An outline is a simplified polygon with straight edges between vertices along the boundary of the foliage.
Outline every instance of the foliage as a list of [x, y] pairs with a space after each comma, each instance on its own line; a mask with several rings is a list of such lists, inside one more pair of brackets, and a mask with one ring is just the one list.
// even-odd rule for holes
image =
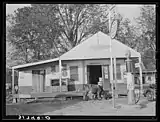
[[[56, 37], [56, 30], [59, 30], [54, 26], [56, 26], [58, 21], [55, 21], [54, 15], [52, 15], [52, 18], [50, 18], [52, 21], [53, 22], [47, 21], [53, 24], [52, 26], [48, 25], [48, 23], [46, 23], [45, 19], [50, 17], [51, 16], [47, 16], [45, 12], [44, 14], [42, 10], [41, 14], [39, 11], [39, 8], [28, 7], [24, 7], [15, 11], [15, 15], [9, 15], [8, 17], [11, 22], [10, 21], [11, 26], [9, 28], [8, 26], [7, 41], [15, 48], [15, 52], [12, 53], [11, 57], [14, 58], [18, 58], [19, 55], [21, 57], [23, 62], [26, 63], [49, 58], [49, 57], [53, 57], [52, 58], [56, 55], [56, 51], [53, 51], [54, 42], [53, 44], [53, 42]], [[46, 32], [51, 31], [52, 28], [54, 32], [55, 33], [50, 33], [49, 37]], [[50, 55], [54, 52], [54, 56]], [[51, 35], [52, 37], [52, 38], [50, 37]], [[16, 55], [18, 56], [13, 56]], [[14, 24], [13, 22], [14, 20]]]
[[155, 69], [155, 65], [156, 61], [155, 59], [156, 45], [155, 43], [156, 39], [155, 20], [155, 10], [154, 6], [145, 5], [141, 7], [140, 17], [136, 18], [135, 17], [136, 23], [134, 26], [129, 19], [125, 18], [124, 17], [120, 23], [116, 38], [118, 40], [132, 48], [141, 53], [142, 57], [142, 60], [144, 64], [147, 69]]
[[141, 52], [143, 61], [146, 67], [146, 68], [151, 69], [155, 69], [156, 61], [155, 57], [156, 49], [156, 17], [155, 6], [149, 5], [143, 5], [145, 6], [141, 7], [141, 12], [140, 17], [136, 18], [137, 22], [137, 26], [138, 28], [141, 32], [140, 36], [139, 37], [140, 41], [143, 43]]
[[[107, 34], [109, 33], [108, 24], [108, 14], [109, 4], [34, 4], [30, 7], [26, 7], [18, 9], [12, 14], [7, 16], [7, 21], [6, 36], [7, 42], [13, 47], [12, 52], [8, 52], [7, 58], [7, 62], [12, 65], [16, 65], [31, 62], [53, 58], [57, 57], [61, 55], [80, 43], [92, 35], [99, 31], [101, 31]], [[155, 50], [156, 52], [155, 43], [155, 8], [152, 6], [145, 5], [141, 7], [141, 13], [140, 17], [136, 18], [137, 26], [132, 24], [128, 18], [124, 18], [118, 13], [119, 27], [116, 39], [141, 53], [143, 61], [146, 67], [150, 64], [154, 67], [155, 65]]]
[[[30, 7], [26, 7], [18, 9], [12, 14], [7, 16], [7, 21], [9, 26], [7, 26], [7, 40], [9, 44], [13, 46], [15, 50], [10, 55], [13, 61], [17, 62], [15, 65], [19, 62], [24, 63], [32, 62], [56, 57], [64, 53], [80, 43], [91, 35], [95, 33], [100, 30], [107, 32], [108, 29], [107, 24], [108, 26], [107, 14], [107, 9], [108, 9], [107, 5], [93, 4], [34, 4]], [[103, 20], [99, 20], [100, 17]]]

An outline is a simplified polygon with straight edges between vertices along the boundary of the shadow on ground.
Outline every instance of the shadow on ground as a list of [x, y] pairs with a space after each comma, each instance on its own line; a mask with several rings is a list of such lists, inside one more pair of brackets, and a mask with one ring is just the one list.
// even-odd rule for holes
[[145, 100], [147, 101], [143, 101], [139, 103], [140, 107], [140, 109], [147, 108], [147, 104], [155, 101], [151, 101]]
[[[134, 104], [140, 106], [137, 108], [142, 109], [147, 108], [148, 104], [152, 102], [155, 102], [153, 101], [149, 101], [145, 98], [143, 97], [142, 96], [137, 104]], [[116, 104], [128, 105], [128, 98], [126, 96], [122, 96], [117, 99], [115, 101]], [[112, 104], [112, 100], [111, 99], [110, 104]], [[119, 108], [119, 107], [118, 106], [118, 108]]]
[[6, 105], [6, 115], [37, 115], [42, 114], [48, 112], [50, 112], [61, 109], [62, 108], [64, 108], [68, 106], [76, 104], [82, 101], [82, 97], [73, 97], [73, 99], [72, 100], [68, 99], [64, 101], [65, 100], [61, 100], [55, 99], [54, 100], [48, 99], [41, 99], [34, 103], [24, 104], [8, 105]]

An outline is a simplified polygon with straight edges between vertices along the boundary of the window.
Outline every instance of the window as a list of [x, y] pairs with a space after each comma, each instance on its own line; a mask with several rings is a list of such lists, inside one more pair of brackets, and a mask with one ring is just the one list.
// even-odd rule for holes
[[56, 72], [59, 72], [59, 65], [56, 65]]
[[70, 69], [70, 79], [74, 81], [78, 81], [78, 66], [71, 66]]
[[56, 72], [56, 66], [54, 65], [51, 66], [51, 71], [52, 73]]
[[140, 84], [140, 80], [139, 77], [134, 77], [135, 84]]
[[51, 67], [51, 71], [52, 73], [57, 72], [59, 72], [59, 65], [52, 65]]
[[62, 64], [62, 70], [67, 70], [67, 65], [66, 64]]
[[[59, 86], [59, 79], [55, 79], [53, 80], [52, 78], [51, 82], [51, 86]], [[62, 80], [62, 86], [67, 84], [66, 83], [66, 82]]]
[[151, 81], [151, 77], [149, 75], [148, 77], [148, 81]]
[[65, 77], [67, 76], [67, 66], [68, 65], [64, 64], [62, 66], [62, 76]]
[[[53, 65], [51, 66], [51, 71], [53, 73], [56, 72], [56, 73], [59, 72], [59, 65]], [[64, 72], [65, 76], [67, 71], [67, 65], [65, 64], [62, 65], [62, 73]], [[63, 74], [62, 74], [63, 75]]]
[[[121, 80], [121, 71], [120, 64], [116, 64], [116, 74], [117, 80]], [[115, 76], [114, 69], [114, 65], [113, 68], [113, 79], [115, 79], [114, 76]]]
[[145, 84], [145, 77], [142, 77], [142, 83]]

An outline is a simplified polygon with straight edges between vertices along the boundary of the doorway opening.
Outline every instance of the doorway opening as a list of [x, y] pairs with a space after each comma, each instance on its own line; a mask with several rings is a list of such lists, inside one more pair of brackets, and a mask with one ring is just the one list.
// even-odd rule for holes
[[91, 84], [98, 84], [99, 80], [99, 77], [102, 77], [102, 70], [101, 65], [89, 65], [87, 66], [88, 72], [88, 83]]

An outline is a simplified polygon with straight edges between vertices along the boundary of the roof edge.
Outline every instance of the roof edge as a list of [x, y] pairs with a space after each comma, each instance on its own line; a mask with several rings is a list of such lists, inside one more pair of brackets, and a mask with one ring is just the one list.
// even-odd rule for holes
[[21, 65], [13, 66], [12, 69], [18, 69], [27, 67], [32, 66], [38, 65], [41, 64], [53, 62], [59, 60], [59, 58], [53, 58], [55, 59], [51, 59], [37, 62], [29, 63]]

